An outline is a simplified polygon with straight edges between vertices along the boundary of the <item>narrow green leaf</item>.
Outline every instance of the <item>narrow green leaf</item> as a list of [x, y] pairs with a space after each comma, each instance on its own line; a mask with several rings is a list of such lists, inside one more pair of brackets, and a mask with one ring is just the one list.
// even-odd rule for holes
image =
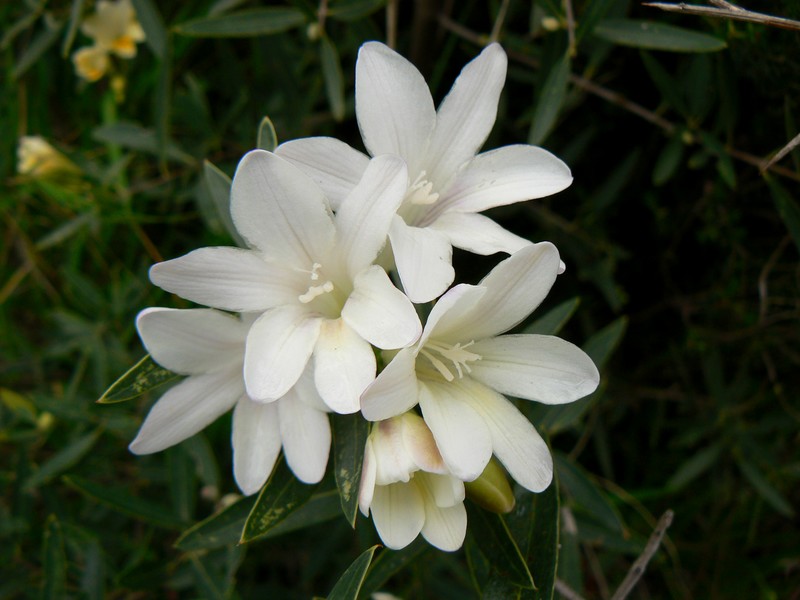
[[584, 345], [583, 349], [592, 359], [600, 370], [603, 368], [610, 357], [621, 341], [627, 328], [628, 318], [624, 316], [619, 318], [598, 332], [591, 336]]
[[395, 574], [415, 561], [432, 547], [425, 541], [419, 538], [399, 551], [383, 551], [372, 563], [362, 586], [360, 596], [364, 600], [370, 598], [373, 593], [377, 591]]
[[100, 436], [102, 429], [97, 429], [91, 433], [81, 437], [60, 450], [50, 458], [23, 483], [22, 490], [29, 491], [50, 480], [76, 464], [90, 451]]
[[[243, 499], [198, 523], [183, 533], [174, 545], [184, 551], [213, 549], [239, 542], [248, 516], [252, 510], [256, 500], [255, 495]], [[264, 534], [265, 539], [275, 537], [327, 521], [339, 516], [341, 512], [338, 493], [334, 490], [312, 495], [311, 499], [294, 511]]]
[[248, 37], [281, 33], [300, 26], [306, 22], [306, 17], [302, 11], [296, 8], [288, 7], [269, 7], [211, 16], [185, 22], [175, 26], [173, 30], [182, 35], [201, 37]]
[[614, 5], [619, 3], [615, 0], [593, 0], [592, 2], [588, 2], [584, 5], [582, 14], [577, 15], [576, 41], [580, 42], [585, 35], [593, 30], [598, 21], [604, 18]]
[[316, 486], [305, 484], [299, 481], [287, 466], [285, 460], [279, 460], [269, 479], [259, 494], [254, 506], [248, 516], [241, 534], [241, 543], [247, 543], [266, 536], [268, 532], [309, 500]]
[[560, 304], [535, 321], [530, 325], [524, 329], [523, 333], [528, 334], [553, 335], [557, 334], [569, 320], [572, 316], [580, 303], [580, 299], [575, 297]]
[[320, 58], [327, 99], [333, 116], [336, 121], [344, 120], [345, 112], [344, 82], [338, 53], [335, 47], [328, 37], [324, 35], [320, 40]]
[[263, 117], [259, 126], [257, 138], [257, 147], [268, 151], [273, 152], [278, 147], [278, 137], [273, 123], [269, 117]]
[[553, 481], [549, 487], [541, 493], [533, 494], [533, 526], [532, 543], [527, 558], [528, 562], [531, 566], [532, 575], [537, 584], [534, 596], [537, 600], [552, 600], [554, 593], [559, 551], [560, 507], [557, 477]]
[[567, 457], [560, 453], [554, 451], [553, 455], [559, 484], [574, 501], [576, 510], [595, 520], [609, 530], [624, 535], [624, 528], [621, 518], [615, 508], [597, 486], [580, 467], [572, 463]]
[[787, 228], [798, 249], [800, 249], [800, 208], [796, 202], [780, 184], [773, 178], [767, 178], [773, 200], [780, 216], [784, 224]]
[[670, 139], [661, 152], [656, 161], [652, 176], [653, 185], [661, 186], [670, 180], [676, 172], [680, 164], [683, 157], [684, 145], [683, 141], [679, 135], [675, 135]]
[[589, 211], [594, 214], [598, 214], [605, 210], [620, 198], [626, 185], [630, 184], [635, 169], [642, 154], [641, 150], [637, 148], [627, 154], [613, 169], [610, 176], [605, 179], [602, 184], [593, 193], [591, 198]]
[[212, 203], [214, 207], [219, 219], [226, 231], [240, 247], [246, 247], [246, 243], [237, 230], [233, 222], [230, 210], [230, 200], [231, 178], [209, 161], [204, 160], [203, 179], [207, 189], [212, 199]]
[[358, 413], [354, 415], [331, 415], [333, 431], [334, 447], [334, 474], [341, 501], [342, 510], [349, 523], [354, 527], [358, 508], [358, 492], [360, 484], [365, 444], [369, 433], [369, 423]]
[[46, 519], [43, 539], [42, 560], [44, 574], [41, 591], [41, 600], [60, 600], [66, 597], [66, 587], [67, 565], [63, 532], [56, 515], [52, 514]]
[[215, 580], [213, 576], [206, 567], [201, 558], [192, 554], [189, 558], [198, 591], [201, 592], [201, 597], [210, 600], [226, 600], [227, 596]]
[[181, 519], [188, 522], [192, 520], [197, 497], [196, 488], [196, 478], [191, 459], [183, 445], [177, 445], [166, 450], [168, 471], [169, 475], [168, 480], [169, 490], [174, 513]]
[[148, 354], [110, 386], [97, 402], [104, 404], [117, 403], [134, 399], [151, 390], [165, 383], [175, 379], [180, 376], [165, 369], [153, 361], [150, 355]]
[[62, 44], [62, 51], [61, 49], [62, 58], [68, 58], [69, 54], [80, 24], [84, 5], [86, 0], [73, 0], [69, 20], [69, 25]]
[[620, 45], [647, 49], [680, 52], [712, 52], [722, 50], [728, 46], [725, 41], [711, 35], [663, 23], [650, 21], [627, 19], [606, 19], [598, 23], [593, 32], [597, 36], [603, 39]]
[[671, 492], [677, 492], [684, 488], [690, 483], [709, 469], [715, 464], [722, 451], [722, 446], [718, 445], [712, 445], [692, 455], [690, 459], [684, 462], [666, 483], [665, 488]]
[[119, 512], [126, 514], [140, 520], [146, 521], [168, 529], [181, 529], [185, 524], [173, 514], [169, 508], [137, 497], [130, 489], [109, 486], [75, 476], [66, 476], [62, 479], [68, 486], [91, 498], [100, 502]]
[[386, 0], [332, 0], [329, 5], [328, 10], [328, 17], [338, 20], [347, 22], [357, 20], [367, 16], [380, 9], [386, 4]]
[[470, 502], [466, 504], [471, 533], [482, 552], [497, 571], [506, 577], [515, 585], [528, 589], [535, 589], [533, 577], [528, 568], [527, 563], [502, 516], [485, 511]]
[[38, 34], [27, 47], [16, 63], [12, 72], [12, 79], [18, 79], [27, 72], [46, 51], [56, 42], [63, 27], [63, 23], [53, 23]]
[[356, 600], [365, 578], [366, 574], [375, 552], [379, 546], [375, 545], [365, 551], [353, 562], [339, 579], [331, 592], [326, 599], [330, 600]]
[[159, 65], [157, 82], [153, 99], [154, 99], [155, 137], [158, 157], [164, 171], [169, 151], [172, 84], [172, 54], [169, 39], [165, 38]]
[[740, 456], [737, 461], [740, 469], [744, 476], [763, 499], [779, 513], [788, 518], [794, 518], [795, 510], [786, 498], [769, 482], [755, 465]]
[[165, 58], [167, 47], [167, 40], [168, 34], [161, 15], [152, 0], [132, 0], [136, 15], [145, 33], [146, 38], [146, 42], [156, 56], [161, 60]]
[[[105, 143], [118, 145], [122, 147], [145, 152], [158, 156], [160, 153], [157, 135], [154, 130], [145, 128], [134, 123], [119, 122], [112, 124], [99, 126], [92, 131], [92, 136], [95, 140]], [[169, 141], [166, 145], [166, 158], [189, 165], [194, 165], [196, 161], [193, 157], [176, 145], [174, 141]]]
[[533, 145], [540, 145], [547, 137], [553, 128], [565, 99], [570, 71], [570, 59], [567, 52], [553, 65], [543, 84], [535, 110], [528, 138], [529, 143]]
[[681, 114], [685, 116], [689, 113], [687, 105], [684, 97], [681, 93], [681, 85], [667, 71], [653, 55], [645, 51], [641, 51], [640, 56], [647, 71], [651, 79], [658, 89], [662, 98], [668, 102], [671, 106]]

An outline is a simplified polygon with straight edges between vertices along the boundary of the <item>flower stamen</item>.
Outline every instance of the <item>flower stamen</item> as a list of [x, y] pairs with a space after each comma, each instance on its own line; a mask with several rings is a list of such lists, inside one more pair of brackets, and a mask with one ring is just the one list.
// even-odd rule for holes
[[434, 203], [439, 199], [439, 194], [432, 191], [433, 187], [433, 183], [425, 178], [427, 172], [423, 170], [409, 187], [407, 198], [408, 202], [414, 205], [429, 205]]
[[[309, 303], [319, 296], [332, 292], [334, 289], [334, 285], [330, 280], [318, 285], [310, 285], [306, 292], [297, 297], [301, 303], [305, 304]], [[323, 265], [315, 262], [310, 271], [300, 270], [303, 272], [309, 274], [311, 281], [318, 281], [320, 278], [320, 271]]]
[[438, 353], [441, 357], [448, 361], [452, 362], [459, 379], [464, 377], [464, 372], [471, 373], [471, 368], [467, 363], [471, 361], [481, 360], [481, 356], [464, 349], [474, 344], [474, 340], [463, 345], [459, 343], [452, 345], [440, 342], [429, 341], [419, 352], [426, 357], [441, 375], [449, 382], [455, 379], [453, 373], [444, 362], [434, 355], [431, 351]]

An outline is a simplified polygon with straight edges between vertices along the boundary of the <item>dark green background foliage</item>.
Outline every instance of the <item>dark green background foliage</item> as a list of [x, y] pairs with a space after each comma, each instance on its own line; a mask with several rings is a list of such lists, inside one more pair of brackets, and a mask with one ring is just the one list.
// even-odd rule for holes
[[[384, 588], [405, 598], [534, 597], [510, 583], [528, 577], [524, 566], [502, 556], [525, 557], [538, 584], [547, 588], [548, 539], [560, 513], [559, 578], [588, 598], [608, 598], [642, 548], [659, 515], [671, 507], [676, 519], [633, 598], [788, 598], [799, 592], [800, 548], [796, 508], [800, 502], [799, 204], [800, 152], [791, 153], [765, 176], [756, 165], [796, 135], [800, 114], [800, 32], [665, 13], [624, 0], [574, 1], [576, 52], [569, 52], [564, 2], [511, 0], [499, 37], [509, 54], [509, 74], [496, 126], [485, 147], [533, 141], [561, 156], [573, 169], [574, 185], [556, 196], [491, 211], [494, 218], [521, 236], [556, 242], [568, 267], [528, 330], [555, 333], [583, 346], [601, 366], [601, 389], [589, 398], [559, 409], [524, 405], [528, 415], [550, 438], [556, 458], [559, 494], [518, 494], [518, 508], [503, 520], [470, 506], [471, 534], [458, 554], [441, 554], [419, 541], [401, 553], [377, 550], [361, 593]], [[139, 458], [126, 451], [157, 391], [129, 403], [95, 404], [105, 389], [144, 354], [134, 330], [134, 315], [145, 306], [189, 306], [148, 283], [147, 267], [201, 246], [232, 244], [202, 178], [205, 158], [230, 175], [242, 154], [254, 146], [261, 117], [271, 117], [280, 140], [330, 134], [362, 147], [353, 112], [353, 72], [358, 45], [369, 39], [385, 40], [385, 1], [332, 0], [321, 30], [315, 2], [135, 2], [149, 37], [134, 60], [115, 63], [127, 80], [126, 98], [116, 105], [107, 78], [89, 86], [77, 79], [68, 56], [88, 40], [73, 29], [72, 12], [91, 10], [91, 1], [31, 0], [1, 4], [0, 177], [3, 183], [0, 259], [0, 597], [146, 598], [306, 598], [329, 593], [351, 564], [335, 593], [353, 596], [378, 538], [360, 515], [354, 533], [341, 513], [332, 475], [309, 493], [312, 502], [262, 539], [235, 545], [253, 499], [235, 505], [205, 527], [189, 528], [218, 511], [221, 497], [236, 491], [231, 475], [229, 417], [168, 452]], [[437, 102], [492, 30], [502, 2], [402, 2], [399, 6], [396, 47], [424, 71]], [[15, 174], [17, 138], [25, 134], [43, 134], [84, 170], [78, 177], [38, 181]], [[288, 9], [264, 20], [256, 35], [208, 37], [205, 19], [269, 5]], [[498, 260], [457, 253], [459, 279], [476, 282]], [[754, 2], [748, 8], [799, 18], [796, 2]], [[683, 29], [634, 34], [638, 24], [618, 19], [644, 19]], [[555, 32], [539, 26], [546, 14], [562, 24]]]

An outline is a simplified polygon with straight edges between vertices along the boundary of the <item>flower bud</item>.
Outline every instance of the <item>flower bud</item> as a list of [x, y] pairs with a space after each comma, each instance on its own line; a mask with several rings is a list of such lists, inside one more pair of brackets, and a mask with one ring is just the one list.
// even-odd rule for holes
[[497, 513], [508, 513], [514, 508], [515, 499], [504, 470], [496, 460], [492, 458], [480, 476], [472, 482], [465, 482], [467, 496], [477, 504], [487, 510]]

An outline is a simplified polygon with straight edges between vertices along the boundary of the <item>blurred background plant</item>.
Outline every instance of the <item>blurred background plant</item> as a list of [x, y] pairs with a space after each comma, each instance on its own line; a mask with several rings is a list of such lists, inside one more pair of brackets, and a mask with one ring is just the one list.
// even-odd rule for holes
[[[353, 71], [358, 46], [369, 39], [386, 40], [420, 67], [439, 101], [460, 68], [489, 40], [500, 40], [510, 56], [509, 74], [495, 129], [485, 148], [512, 143], [542, 144], [570, 164], [576, 182], [558, 196], [494, 210], [492, 216], [520, 236], [556, 242], [568, 267], [526, 331], [555, 332], [583, 346], [601, 367], [602, 388], [585, 400], [563, 407], [525, 407], [540, 431], [549, 435], [557, 459], [558, 493], [533, 497], [519, 492], [517, 509], [504, 519], [535, 577], [555, 565], [555, 551], [531, 556], [531, 512], [560, 516], [557, 576], [562, 584], [586, 598], [609, 598], [643, 547], [660, 514], [671, 507], [675, 522], [631, 598], [800, 598], [800, 548], [796, 508], [800, 502], [800, 338], [800, 209], [796, 197], [800, 175], [800, 152], [794, 151], [762, 173], [766, 160], [797, 135], [800, 109], [800, 34], [751, 23], [666, 13], [625, 0], [439, 1], [353, 0], [266, 2], [227, 0], [165, 3], [131, 0], [138, 22], [114, 59], [112, 76], [90, 83], [76, 74], [70, 56], [97, 36], [85, 20], [108, 2], [83, 0], [28, 0], [0, 4], [2, 70], [0, 162], [3, 237], [0, 243], [0, 453], [0, 597], [256, 597], [301, 598], [329, 593], [350, 563], [364, 571], [377, 536], [363, 518], [353, 532], [341, 514], [332, 477], [316, 487], [308, 505], [255, 542], [235, 544], [253, 500], [231, 498], [229, 423], [222, 422], [165, 453], [137, 459], [126, 450], [157, 391], [126, 404], [96, 405], [104, 390], [144, 354], [133, 327], [135, 313], [147, 306], [189, 306], [148, 283], [148, 266], [201, 246], [229, 244], [220, 183], [249, 148], [272, 145], [268, 114], [280, 139], [331, 134], [359, 147], [353, 104]], [[401, 552], [377, 551], [360, 594], [384, 589], [404, 598], [506, 597], [515, 593], [513, 563], [485, 542], [497, 527], [470, 509], [470, 534], [462, 551], [447, 555], [418, 542]], [[456, 254], [457, 274], [471, 283], [487, 272], [495, 259]], [[791, 1], [754, 2], [747, 7], [798, 20], [800, 5]], [[216, 514], [204, 527], [191, 525]]]

